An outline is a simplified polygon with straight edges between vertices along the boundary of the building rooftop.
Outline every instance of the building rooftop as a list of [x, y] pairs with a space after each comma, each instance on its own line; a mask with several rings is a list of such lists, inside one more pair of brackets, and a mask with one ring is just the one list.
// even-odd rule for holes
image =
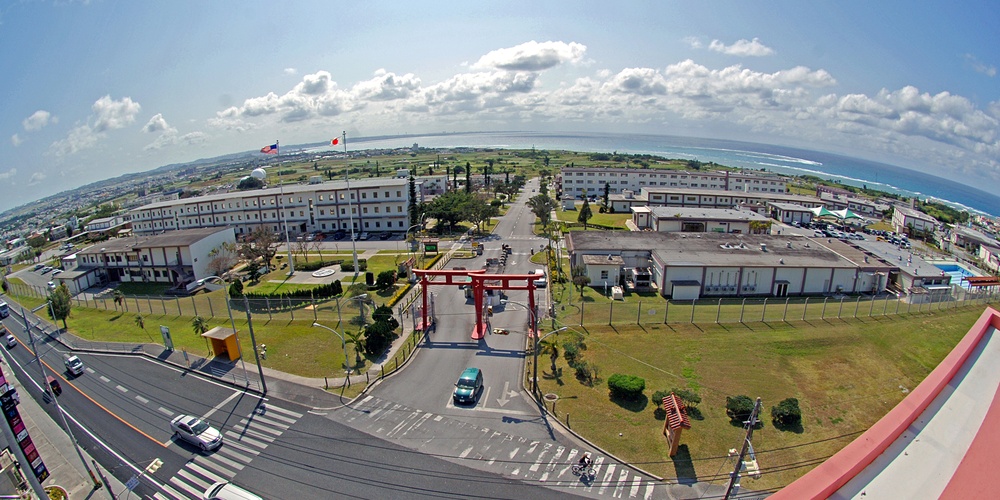
[[799, 267], [813, 265], [838, 268], [853, 268], [857, 266], [852, 261], [822, 245], [798, 235], [767, 235], [700, 233], [679, 233], [611, 231], [573, 231], [566, 236], [567, 248], [570, 252], [593, 253], [631, 251], [643, 249], [650, 250], [655, 258], [667, 265], [675, 266], [690, 265], [718, 266], [728, 265], [772, 267], [785, 265]]
[[112, 239], [94, 245], [78, 252], [77, 255], [96, 254], [111, 252], [137, 251], [141, 249], [150, 248], [177, 247], [188, 246], [216, 233], [228, 231], [232, 233], [233, 229], [229, 227], [204, 228], [177, 230], [168, 231], [160, 234], [143, 236]]
[[724, 220], [729, 221], [766, 221], [770, 219], [753, 211], [722, 208], [667, 207], [658, 206], [651, 208], [652, 217], [663, 219], [675, 218], [681, 219]]
[[783, 202], [769, 202], [768, 205], [781, 210], [787, 211], [808, 212], [812, 212], [810, 208], [800, 204]]
[[[310, 193], [318, 191], [346, 189], [348, 183], [344, 181], [329, 181], [324, 183], [314, 184], [287, 184], [280, 186], [255, 190], [239, 191], [233, 191], [213, 194], [197, 197], [153, 203], [136, 208], [135, 210], [143, 210], [173, 207], [179, 204], [192, 204], [228, 200], [236, 198], [253, 197], [279, 196], [283, 193], [287, 195], [306, 192]], [[351, 189], [379, 187], [404, 186], [408, 185], [408, 179], [400, 178], [382, 177], [384, 178], [359, 179], [350, 181]]]
[[904, 216], [930, 222], [937, 224], [938, 222], [935, 218], [927, 214], [911, 208], [897, 205], [893, 208]]

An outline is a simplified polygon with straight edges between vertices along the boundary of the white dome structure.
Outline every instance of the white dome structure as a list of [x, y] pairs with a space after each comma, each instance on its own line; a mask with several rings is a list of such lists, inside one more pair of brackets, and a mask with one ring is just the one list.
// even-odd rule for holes
[[262, 168], [256, 168], [251, 172], [251, 176], [257, 179], [262, 180], [266, 179], [267, 175], [266, 171]]

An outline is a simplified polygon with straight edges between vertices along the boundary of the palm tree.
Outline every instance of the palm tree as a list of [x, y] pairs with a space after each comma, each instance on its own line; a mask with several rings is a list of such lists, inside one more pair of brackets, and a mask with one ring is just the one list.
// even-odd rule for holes
[[199, 336], [203, 334], [209, 330], [208, 323], [206, 319], [200, 316], [196, 316], [192, 319], [191, 324], [194, 332]]
[[135, 324], [144, 330], [145, 329], [143, 316], [141, 314], [137, 314], [134, 319]]
[[556, 362], [560, 353], [557, 336], [552, 336], [552, 338], [540, 341], [541, 349], [540, 354], [549, 354], [551, 365], [551, 371], [554, 377], [557, 371]]
[[[351, 345], [356, 357], [354, 367], [360, 367], [362, 363], [361, 352], [363, 350], [364, 332], [360, 330], [356, 332], [345, 331], [345, 340], [347, 344]], [[345, 365], [347, 364], [347, 360], [345, 358]], [[353, 367], [348, 367], [349, 369]]]
[[113, 293], [113, 300], [116, 306], [117, 311], [118, 305], [122, 305], [127, 310], [127, 305], [125, 302], [125, 295], [120, 291], [116, 289]]

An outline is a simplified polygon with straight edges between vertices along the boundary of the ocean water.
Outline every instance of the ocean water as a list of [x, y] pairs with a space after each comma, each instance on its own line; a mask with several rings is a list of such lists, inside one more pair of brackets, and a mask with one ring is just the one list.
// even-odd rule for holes
[[[829, 153], [747, 142], [654, 135], [521, 132], [483, 132], [479, 133], [464, 133], [348, 138], [348, 149], [371, 149], [408, 147], [415, 143], [422, 147], [434, 148], [457, 147], [564, 150], [586, 152], [618, 152], [636, 154], [653, 154], [669, 158], [698, 160], [733, 167], [768, 171], [791, 175], [811, 175], [849, 185], [874, 189], [922, 199], [932, 198], [957, 208], [996, 216], [1000, 214], [1000, 196], [958, 182], [902, 167]], [[314, 150], [332, 149], [328, 147]]]

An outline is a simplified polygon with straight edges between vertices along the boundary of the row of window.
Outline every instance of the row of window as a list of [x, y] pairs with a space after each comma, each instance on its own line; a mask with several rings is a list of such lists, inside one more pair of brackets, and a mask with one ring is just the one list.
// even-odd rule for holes
[[[165, 221], [158, 221], [134, 224], [133, 229], [140, 232], [150, 230], [154, 230], [184, 228], [188, 229], [196, 227], [212, 227], [212, 224], [204, 225], [195, 223], [185, 226], [183, 219], [175, 227], [175, 223], [172, 219]], [[407, 227], [404, 220], [395, 221], [395, 226], [392, 221], [385, 221], [377, 220], [375, 221], [365, 221], [359, 225], [357, 221], [354, 223], [355, 229], [382, 229], [386, 230], [401, 229]], [[324, 230], [329, 229], [333, 230], [338, 229], [338, 225], [334, 222], [328, 223], [322, 222], [319, 227]], [[340, 221], [339, 229], [349, 230], [349, 224], [345, 221]], [[275, 224], [272, 228], [274, 232], [279, 232], [279, 226]], [[243, 228], [237, 228], [237, 233], [244, 233]]]
[[[260, 199], [247, 200], [243, 202], [239, 201], [232, 202], [212, 203], [210, 209], [206, 203], [193, 206], [178, 207], [177, 214], [208, 212], [212, 210], [222, 210], [236, 208], [253, 208], [258, 207], [258, 200], [261, 207], [268, 205], [274, 206], [276, 197], [269, 197]], [[174, 215], [174, 209], [169, 208], [156, 211], [143, 211], [138, 214], [139, 218], [147, 218], [151, 216]], [[346, 201], [345, 194], [341, 192], [336, 195], [332, 194], [326, 195], [318, 193], [318, 200], [341, 201]], [[287, 199], [288, 204], [295, 204], [296, 197], [290, 195]], [[391, 199], [391, 191], [384, 191], [384, 199]], [[396, 190], [396, 198], [402, 198], [404, 191]], [[361, 199], [368, 199], [368, 192], [364, 191], [361, 193]], [[372, 192], [372, 199], [379, 199], [379, 192]], [[356, 199], [355, 192], [351, 191], [350, 196], [351, 201]], [[302, 204], [304, 198], [298, 195], [297, 203]], [[307, 199], [312, 204], [312, 200]]]

